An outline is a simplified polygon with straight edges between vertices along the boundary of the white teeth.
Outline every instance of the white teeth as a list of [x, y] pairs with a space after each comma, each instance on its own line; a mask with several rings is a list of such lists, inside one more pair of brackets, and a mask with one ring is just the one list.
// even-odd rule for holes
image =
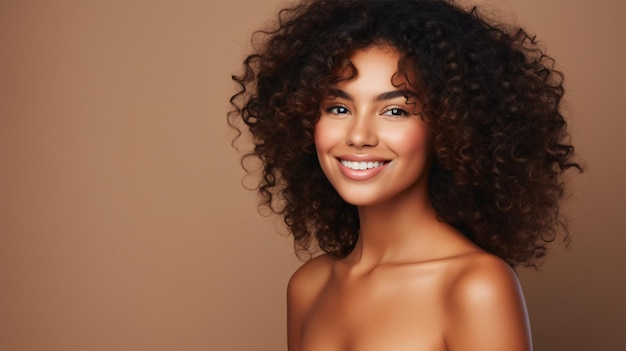
[[380, 167], [384, 165], [386, 163], [377, 161], [375, 162], [359, 162], [353, 161], [341, 160], [341, 162], [344, 166], [353, 170], [365, 170]]

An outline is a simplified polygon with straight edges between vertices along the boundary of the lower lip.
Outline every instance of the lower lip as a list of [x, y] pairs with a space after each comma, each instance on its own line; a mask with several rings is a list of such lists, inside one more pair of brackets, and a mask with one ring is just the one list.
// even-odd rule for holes
[[368, 180], [373, 178], [377, 175], [386, 167], [387, 167], [388, 163], [386, 163], [382, 166], [374, 168], [363, 170], [354, 170], [345, 166], [339, 161], [339, 168], [343, 175], [349, 179], [353, 180], [360, 181]]

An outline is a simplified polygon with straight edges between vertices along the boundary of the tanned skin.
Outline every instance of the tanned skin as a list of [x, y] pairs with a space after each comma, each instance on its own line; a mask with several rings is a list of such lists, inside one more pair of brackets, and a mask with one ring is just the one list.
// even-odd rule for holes
[[[294, 273], [288, 284], [288, 351], [526, 351], [532, 349], [529, 325], [523, 296], [516, 275], [508, 265], [498, 258], [483, 251], [452, 227], [440, 221], [429, 202], [428, 177], [431, 155], [429, 128], [419, 117], [419, 104], [410, 103], [405, 96], [385, 93], [398, 91], [398, 84], [392, 84], [392, 77], [397, 71], [398, 54], [393, 48], [374, 46], [354, 53], [351, 60], [357, 70], [356, 77], [336, 84], [337, 93], [322, 102], [320, 119], [315, 129], [315, 140], [320, 164], [329, 180], [344, 200], [358, 207], [361, 230], [355, 248], [343, 259], [322, 255], [310, 260]], [[370, 176], [350, 170], [340, 161], [351, 158], [380, 161], [383, 166]]]

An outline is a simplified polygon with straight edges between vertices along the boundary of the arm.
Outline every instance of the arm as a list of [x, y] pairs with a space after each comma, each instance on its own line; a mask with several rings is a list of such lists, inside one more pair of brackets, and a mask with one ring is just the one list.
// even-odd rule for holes
[[302, 343], [302, 334], [305, 320], [307, 316], [328, 279], [332, 258], [326, 255], [322, 255], [317, 257], [306, 263], [293, 274], [289, 281], [287, 289], [287, 327], [288, 351], [300, 351]]
[[304, 284], [302, 274], [299, 274], [300, 270], [297, 270], [289, 281], [287, 289], [287, 328], [288, 350], [291, 351], [296, 351], [300, 350], [301, 342], [301, 336], [302, 326], [305, 314], [304, 304], [301, 297], [302, 284]]
[[447, 303], [449, 307], [449, 320], [446, 330], [446, 343], [450, 351], [476, 350], [487, 351], [532, 351], [532, 343], [528, 318], [523, 295], [515, 273], [504, 262], [492, 256], [484, 255], [470, 263], [467, 269], [457, 277], [451, 288]]

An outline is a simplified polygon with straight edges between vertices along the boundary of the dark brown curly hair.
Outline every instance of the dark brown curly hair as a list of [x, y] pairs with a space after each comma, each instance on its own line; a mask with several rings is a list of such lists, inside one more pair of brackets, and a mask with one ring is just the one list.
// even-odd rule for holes
[[255, 149], [243, 157], [242, 163], [251, 156], [262, 161], [262, 174], [258, 188], [262, 205], [281, 215], [293, 236], [297, 253], [308, 252], [314, 239], [322, 250], [337, 257], [345, 257], [352, 249], [359, 233], [359, 221], [356, 207], [345, 202], [328, 182], [319, 165], [313, 139], [314, 127], [320, 115], [319, 104], [328, 89], [340, 79], [337, 72], [348, 64], [353, 51], [376, 44], [390, 45], [401, 54], [400, 71], [417, 73], [423, 106], [422, 116], [434, 130], [434, 156], [429, 187], [431, 201], [440, 219], [452, 225], [482, 248], [512, 264], [534, 265], [545, 255], [546, 243], [553, 241], [559, 228], [567, 229], [559, 213], [559, 202], [564, 196], [563, 172], [570, 168], [582, 169], [572, 158], [574, 149], [567, 141], [566, 123], [560, 111], [563, 94], [563, 75], [553, 68], [554, 61], [539, 48], [534, 39], [521, 29], [513, 31], [482, 19], [475, 10], [466, 11], [446, 1], [414, 0], [379, 1], [373, 0], [304, 0], [294, 7], [282, 10], [275, 28], [255, 33], [253, 43], [257, 49], [245, 59], [243, 74], [232, 77], [241, 89], [229, 100], [234, 107], [228, 116], [228, 123], [239, 131], [250, 130]]

